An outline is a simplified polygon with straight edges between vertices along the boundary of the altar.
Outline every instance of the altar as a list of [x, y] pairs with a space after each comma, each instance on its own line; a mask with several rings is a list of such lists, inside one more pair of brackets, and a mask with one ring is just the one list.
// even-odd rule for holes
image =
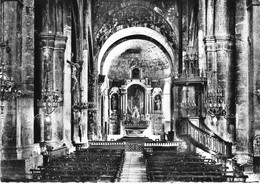
[[[124, 136], [135, 137], [148, 137], [152, 139], [159, 139], [163, 135], [165, 131], [170, 131], [170, 115], [167, 120], [165, 118], [163, 106], [166, 110], [170, 109], [170, 97], [168, 92], [164, 95], [161, 87], [152, 85], [148, 79], [143, 77], [142, 71], [137, 68], [139, 67], [133, 67], [129, 72], [132, 78], [116, 83], [110, 82], [106, 84], [112, 84], [112, 86], [106, 86], [106, 91], [103, 98], [104, 100], [104, 118], [108, 126], [105, 127], [106, 132], [108, 132], [108, 141], [111, 137], [111, 139], [115, 140], [119, 139]], [[165, 113], [170, 114], [167, 110]], [[133, 75], [132, 70], [135, 71]]]

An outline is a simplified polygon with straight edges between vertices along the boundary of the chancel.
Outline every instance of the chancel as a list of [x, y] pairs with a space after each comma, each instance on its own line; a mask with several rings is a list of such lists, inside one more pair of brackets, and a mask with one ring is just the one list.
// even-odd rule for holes
[[0, 0], [0, 102], [1, 111], [0, 116], [0, 176], [2, 182], [174, 182], [252, 182], [260, 180], [260, 56], [260, 1], [256, 0]]

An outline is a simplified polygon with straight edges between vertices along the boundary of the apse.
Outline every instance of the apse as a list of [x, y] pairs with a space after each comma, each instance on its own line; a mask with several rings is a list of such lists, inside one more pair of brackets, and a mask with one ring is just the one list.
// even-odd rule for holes
[[150, 41], [138, 39], [132, 39], [119, 44], [112, 49], [109, 53], [106, 59], [106, 63], [111, 63], [104, 66], [108, 73], [107, 77], [112, 80], [120, 80], [130, 78], [129, 69], [130, 68], [137, 66], [142, 69], [143, 78], [160, 79], [166, 78], [170, 76], [171, 72], [170, 67], [170, 62], [168, 56], [162, 51], [160, 47]]

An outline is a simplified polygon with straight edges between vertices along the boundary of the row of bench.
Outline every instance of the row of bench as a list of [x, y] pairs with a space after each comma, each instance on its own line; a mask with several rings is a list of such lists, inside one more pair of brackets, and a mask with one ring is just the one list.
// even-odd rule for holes
[[85, 150], [78, 151], [62, 157], [53, 160], [48, 164], [44, 166], [40, 166], [36, 169], [31, 169], [34, 181], [47, 182], [53, 182], [57, 181], [66, 182], [91, 182], [106, 181], [113, 182], [119, 179], [122, 169], [124, 158], [125, 151], [120, 149], [121, 150], [112, 150], [104, 149], [97, 151], [85, 149]]
[[144, 155], [146, 166], [148, 181], [154, 182], [171, 181], [169, 182], [176, 181], [182, 181], [187, 182], [191, 181], [196, 182], [202, 182], [209, 181], [214, 182], [235, 181], [235, 178], [245, 182], [247, 175], [237, 175], [233, 172], [227, 171], [227, 167], [226, 167], [221, 164], [217, 164], [214, 160], [210, 159], [206, 159], [206, 158], [194, 153], [181, 153], [174, 151], [158, 151], [148, 152], [144, 150]]

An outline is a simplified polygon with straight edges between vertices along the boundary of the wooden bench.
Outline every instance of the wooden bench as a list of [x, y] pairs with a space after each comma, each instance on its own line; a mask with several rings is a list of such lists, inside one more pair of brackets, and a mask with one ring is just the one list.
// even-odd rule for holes
[[88, 181], [90, 182], [94, 182], [98, 181], [99, 177], [98, 175], [90, 174], [84, 174], [80, 175], [60, 175], [61, 181], [65, 182], [74, 181], [79, 181], [84, 182]]
[[35, 180], [39, 180], [41, 177], [42, 176], [41, 169], [30, 169], [30, 170], [32, 174], [32, 179]]
[[225, 176], [227, 179], [227, 181], [231, 182], [235, 182], [239, 181], [246, 182], [246, 180], [248, 177], [248, 175], [241, 174], [237, 175], [239, 174], [236, 174], [236, 172], [232, 171], [228, 172], [227, 171]]
[[225, 177], [224, 177], [221, 175], [204, 175], [186, 174], [174, 174], [176, 175], [170, 174], [158, 174], [156, 175], [152, 175], [149, 180], [152, 181], [186, 181], [184, 182], [191, 181], [198, 181], [198, 179], [205, 181], [221, 181], [221, 182], [225, 181]]
[[62, 157], [53, 159], [48, 165], [40, 166], [36, 169], [32, 169], [31, 171], [35, 179], [37, 180], [49, 182], [54, 181], [73, 181], [77, 182], [82, 181], [95, 181], [93, 182], [102, 181], [108, 181], [113, 182], [118, 179], [122, 171], [122, 167], [124, 160], [123, 161], [125, 153], [124, 150], [115, 150], [113, 151], [100, 149], [99, 153], [93, 150], [87, 150], [83, 151], [82, 149], [69, 155], [63, 155]]

